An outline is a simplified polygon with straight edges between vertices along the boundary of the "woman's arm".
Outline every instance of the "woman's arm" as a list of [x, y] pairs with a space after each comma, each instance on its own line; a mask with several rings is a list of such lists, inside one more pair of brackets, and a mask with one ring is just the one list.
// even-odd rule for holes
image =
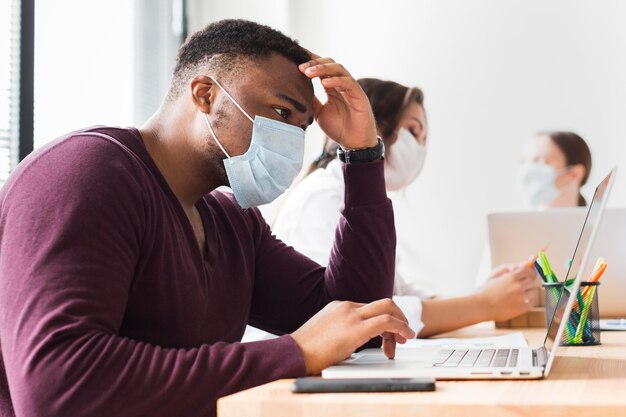
[[495, 270], [491, 277], [479, 291], [473, 294], [458, 297], [426, 299], [422, 301], [422, 320], [424, 326], [417, 336], [421, 337], [428, 337], [485, 321], [494, 320], [498, 321], [510, 319], [526, 312], [531, 308], [530, 297], [533, 282], [536, 278], [533, 269], [526, 264], [513, 267], [506, 266]]

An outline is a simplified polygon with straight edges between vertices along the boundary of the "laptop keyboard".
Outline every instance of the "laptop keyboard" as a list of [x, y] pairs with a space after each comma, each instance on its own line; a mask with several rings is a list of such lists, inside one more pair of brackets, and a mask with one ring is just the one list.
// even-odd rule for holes
[[517, 366], [519, 353], [519, 349], [478, 349], [462, 350], [442, 350], [440, 354], [433, 365], [439, 367], [513, 367]]

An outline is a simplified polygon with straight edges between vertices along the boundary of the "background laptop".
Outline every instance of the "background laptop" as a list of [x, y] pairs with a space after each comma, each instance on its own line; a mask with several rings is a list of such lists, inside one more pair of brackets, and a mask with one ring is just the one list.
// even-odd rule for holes
[[[536, 349], [519, 347], [491, 349], [398, 349], [395, 360], [388, 360], [380, 349], [367, 349], [353, 355], [350, 359], [322, 371], [322, 378], [407, 378], [425, 376], [441, 379], [529, 379], [547, 377], [552, 364], [567, 321], [564, 317], [569, 317], [575, 297], [570, 297], [568, 290], [563, 290], [545, 337], [543, 346]], [[614, 169], [597, 187], [575, 246], [571, 266], [568, 271], [567, 278], [576, 276], [571, 292], [577, 293], [582, 278], [586, 279], [591, 274], [595, 260], [590, 262], [590, 254], [614, 179], [616, 170]]]
[[[577, 242], [576, 238], [585, 219], [587, 208], [553, 209], [545, 211], [494, 213], [488, 215], [488, 231], [492, 266], [517, 262], [540, 248], [547, 246], [545, 251], [557, 277], [562, 280], [567, 271], [568, 263]], [[626, 208], [612, 208], [605, 211], [602, 222], [598, 229], [597, 236], [591, 252], [591, 262], [602, 256], [609, 265], [602, 278], [599, 290], [600, 317], [626, 317]]]

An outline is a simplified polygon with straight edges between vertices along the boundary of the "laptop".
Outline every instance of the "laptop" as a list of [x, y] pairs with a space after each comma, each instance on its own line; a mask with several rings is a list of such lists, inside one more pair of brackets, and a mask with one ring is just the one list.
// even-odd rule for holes
[[[544, 211], [502, 212], [489, 214], [487, 218], [492, 268], [496, 265], [515, 263], [542, 247], [546, 247], [546, 254], [557, 277], [562, 278], [566, 274], [569, 260], [576, 243], [576, 237], [587, 215], [587, 208], [580, 207], [576, 208], [552, 209]], [[626, 317], [626, 238], [626, 208], [606, 208], [590, 257], [592, 262], [602, 256], [609, 266], [602, 278], [599, 289], [600, 307], [600, 318], [617, 318]]]
[[347, 360], [323, 370], [322, 377], [327, 378], [399, 378], [432, 377], [439, 379], [540, 379], [548, 376], [567, 322], [563, 317], [569, 317], [575, 297], [569, 295], [577, 293], [582, 279], [586, 279], [591, 275], [595, 261], [590, 261], [590, 255], [616, 172], [614, 168], [596, 189], [574, 249], [571, 265], [568, 269], [566, 279], [576, 276], [570, 291], [563, 289], [544, 339], [543, 346], [536, 348], [525, 347], [470, 349], [459, 348], [455, 349], [437, 348], [411, 349], [398, 349], [394, 360], [387, 359], [380, 349], [367, 349], [354, 354]]

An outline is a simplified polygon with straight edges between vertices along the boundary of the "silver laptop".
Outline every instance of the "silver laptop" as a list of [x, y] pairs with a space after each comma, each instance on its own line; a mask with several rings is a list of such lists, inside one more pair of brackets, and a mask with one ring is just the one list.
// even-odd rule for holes
[[322, 371], [322, 378], [395, 378], [434, 377], [438, 379], [536, 379], [548, 376], [567, 322], [563, 317], [569, 317], [575, 297], [569, 295], [577, 293], [581, 280], [590, 276], [594, 263], [589, 261], [592, 248], [615, 176], [617, 169], [613, 169], [609, 174], [597, 187], [575, 247], [571, 265], [568, 270], [566, 278], [576, 276], [570, 291], [563, 289], [542, 346], [538, 348], [523, 347], [476, 349], [446, 349], [442, 348], [398, 349], [394, 360], [387, 359], [380, 349], [367, 349], [353, 355], [350, 359]]
[[[487, 218], [492, 266], [515, 263], [542, 247], [546, 246], [546, 254], [557, 277], [561, 278], [566, 274], [569, 260], [576, 243], [576, 238], [587, 214], [587, 208], [578, 208], [552, 209], [544, 211], [502, 212], [488, 214]], [[590, 257], [592, 262], [602, 256], [609, 266], [602, 278], [599, 289], [600, 309], [600, 317], [626, 317], [626, 239], [626, 208], [606, 208]]]

